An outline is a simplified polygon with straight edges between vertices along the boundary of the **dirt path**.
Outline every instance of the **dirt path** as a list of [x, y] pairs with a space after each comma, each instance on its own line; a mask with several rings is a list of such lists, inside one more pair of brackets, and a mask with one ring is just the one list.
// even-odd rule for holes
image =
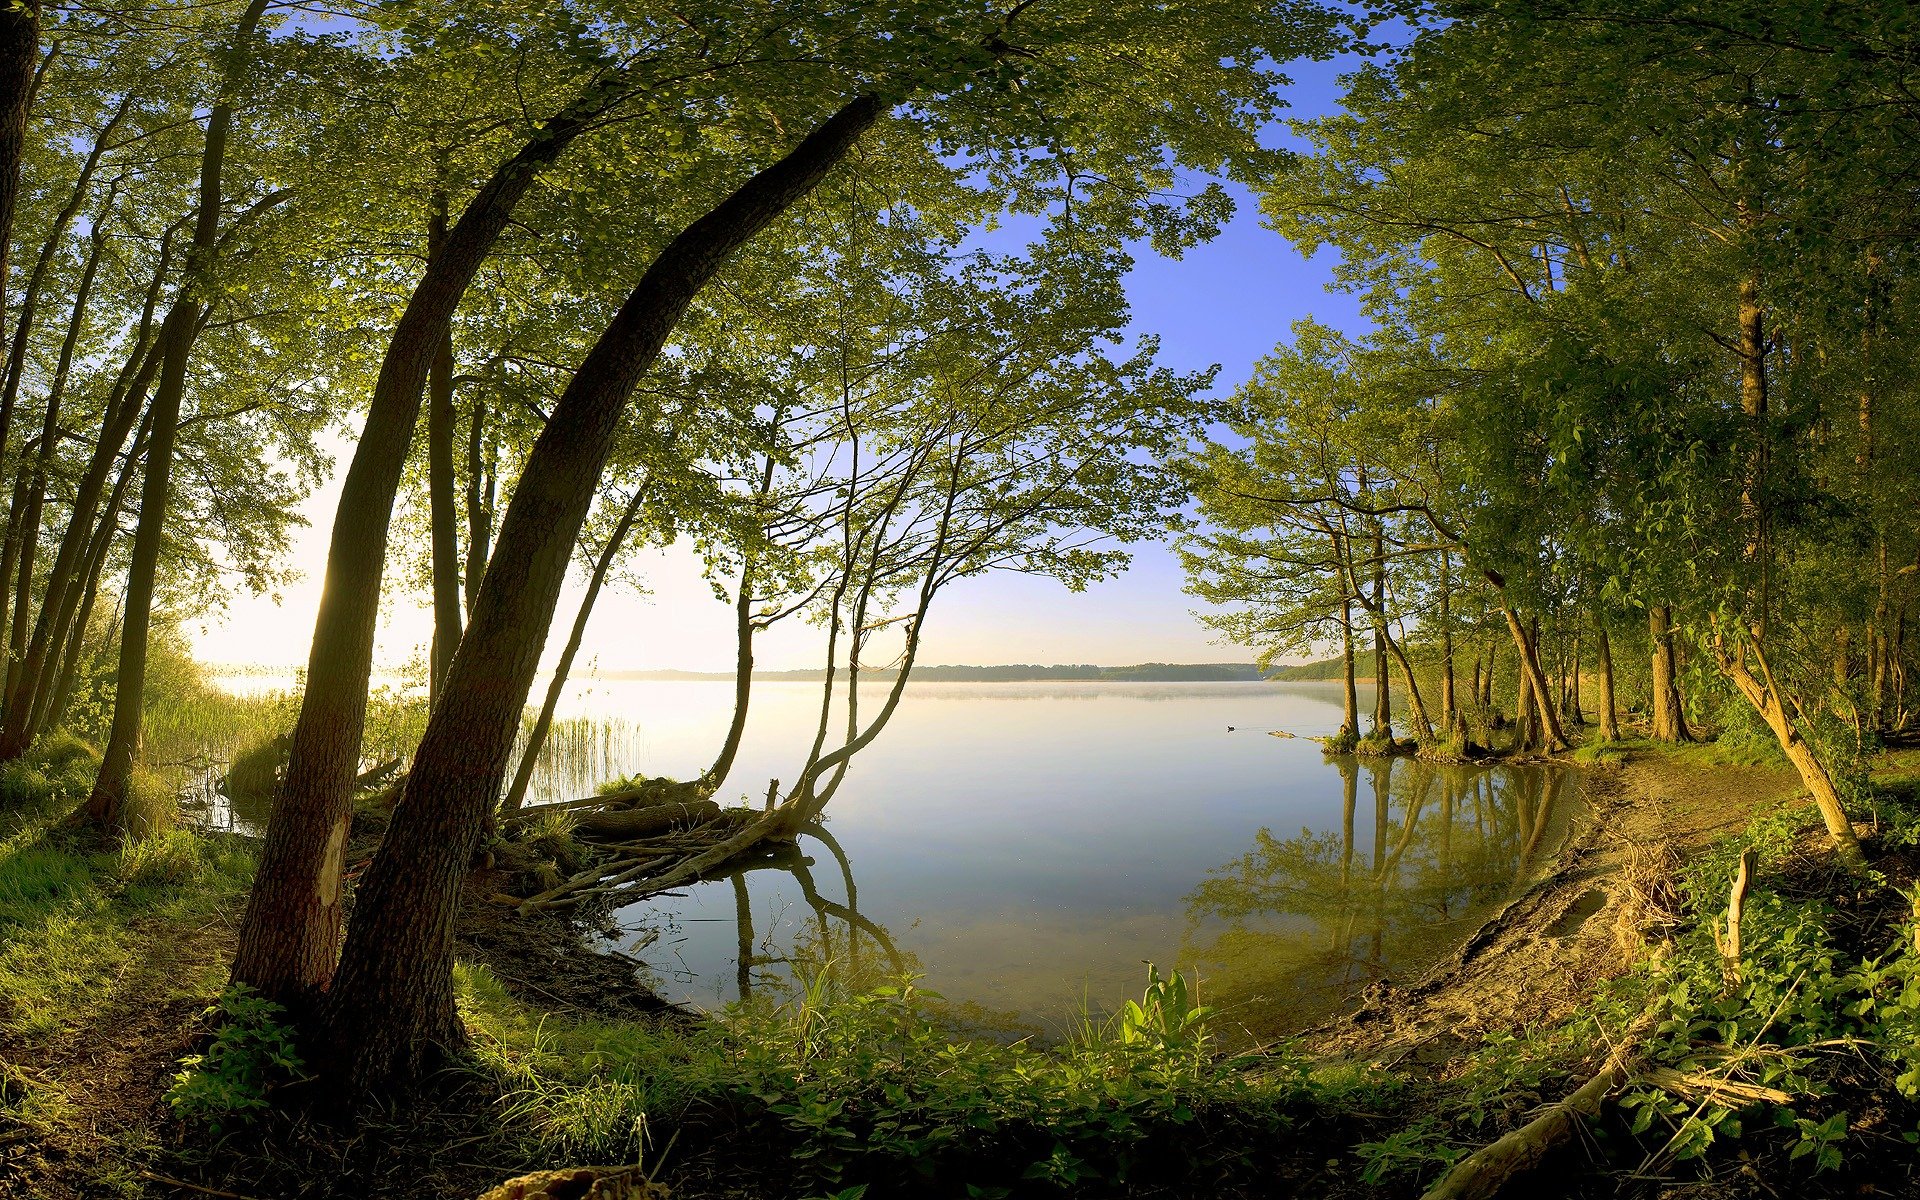
[[123, 965], [105, 1002], [82, 1024], [29, 1044], [5, 1044], [0, 1057], [21, 1065], [33, 1089], [58, 1119], [47, 1122], [41, 1136], [18, 1138], [9, 1152], [0, 1149], [0, 1197], [54, 1200], [124, 1191], [138, 1179], [142, 1149], [158, 1145], [166, 1111], [156, 1102], [178, 1070], [178, 1059], [190, 1052], [206, 999], [180, 993], [225, 964], [231, 954], [232, 931], [225, 921], [217, 919], [197, 928], [183, 928], [176, 923], [149, 922], [133, 927], [140, 953]]
[[1670, 910], [1673, 866], [1690, 851], [1743, 826], [1756, 808], [1795, 793], [1799, 784], [1789, 767], [1683, 766], [1661, 755], [1632, 754], [1623, 767], [1585, 770], [1582, 783], [1590, 811], [1563, 849], [1556, 866], [1450, 957], [1406, 985], [1383, 984], [1370, 988], [1355, 1011], [1308, 1032], [1327, 1055], [1449, 1076], [1486, 1034], [1555, 1023], [1573, 1014], [1603, 981], [1624, 971], [1643, 947], [1643, 932]]

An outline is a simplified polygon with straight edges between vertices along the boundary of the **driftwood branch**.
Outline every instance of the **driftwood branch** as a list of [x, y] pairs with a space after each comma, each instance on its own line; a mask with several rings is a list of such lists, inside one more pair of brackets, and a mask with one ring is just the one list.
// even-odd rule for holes
[[1722, 957], [1725, 977], [1729, 990], [1739, 985], [1742, 969], [1742, 925], [1745, 903], [1752, 876], [1757, 866], [1756, 853], [1751, 847], [1743, 851], [1731, 888], [1724, 931], [1717, 926], [1714, 931], [1716, 943]]
[[1642, 1015], [1613, 1049], [1600, 1070], [1565, 1099], [1546, 1107], [1531, 1121], [1461, 1160], [1432, 1188], [1423, 1195], [1422, 1200], [1488, 1200], [1501, 1194], [1509, 1185], [1538, 1167], [1549, 1155], [1569, 1142], [1585, 1120], [1597, 1114], [1611, 1093], [1630, 1079], [1641, 1039], [1654, 1023], [1653, 1012]]

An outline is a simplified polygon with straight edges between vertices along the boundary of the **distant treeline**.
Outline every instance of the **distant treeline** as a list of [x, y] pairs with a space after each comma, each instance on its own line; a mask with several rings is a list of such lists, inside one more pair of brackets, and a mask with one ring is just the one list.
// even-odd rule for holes
[[[914, 666], [910, 676], [917, 681], [939, 682], [1107, 681], [1112, 682], [1191, 682], [1257, 681], [1263, 678], [1286, 678], [1285, 669], [1265, 677], [1254, 663], [1185, 664], [1147, 663], [1125, 666], [1108, 667], [1086, 664], [1048, 665], [1022, 664], [988, 666], [958, 665]], [[600, 672], [599, 678], [618, 680], [733, 680], [733, 674], [666, 670]], [[824, 681], [825, 670], [817, 669], [753, 672], [755, 681]], [[862, 670], [862, 677], [874, 681], [892, 681], [897, 675], [893, 669]]]
[[1320, 661], [1301, 664], [1276, 666], [1270, 669], [1268, 679], [1297, 682], [1306, 681], [1337, 680], [1343, 678], [1344, 660], [1336, 657]]

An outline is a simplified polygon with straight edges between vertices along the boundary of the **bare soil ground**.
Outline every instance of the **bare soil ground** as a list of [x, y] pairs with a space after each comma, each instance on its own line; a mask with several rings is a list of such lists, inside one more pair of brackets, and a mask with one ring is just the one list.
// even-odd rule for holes
[[1352, 1012], [1309, 1033], [1327, 1056], [1371, 1061], [1444, 1081], [1461, 1065], [1461, 1056], [1490, 1034], [1556, 1023], [1573, 1014], [1603, 981], [1625, 971], [1672, 910], [1672, 866], [1690, 852], [1742, 827], [1758, 808], [1795, 793], [1799, 782], [1787, 766], [1689, 766], [1657, 754], [1639, 754], [1617, 767], [1584, 771], [1583, 786], [1590, 811], [1563, 847], [1558, 862], [1454, 954], [1409, 983], [1375, 985]]

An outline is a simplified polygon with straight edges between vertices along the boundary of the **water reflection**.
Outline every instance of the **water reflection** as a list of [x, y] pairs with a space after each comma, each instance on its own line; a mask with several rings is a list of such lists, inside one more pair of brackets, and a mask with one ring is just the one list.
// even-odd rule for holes
[[[715, 993], [717, 1001], [751, 1000], [759, 993], [781, 1000], [816, 981], [836, 992], [865, 989], [919, 973], [919, 964], [902, 953], [886, 929], [858, 911], [858, 890], [851, 861], [839, 841], [821, 824], [810, 822], [802, 826], [795, 842], [770, 845], [708, 877], [697, 889], [710, 894], [721, 881], [729, 884], [732, 898], [732, 988]], [[651, 901], [632, 905], [615, 914], [615, 924], [624, 931], [634, 951], [643, 950], [672, 992], [696, 989], [712, 957], [700, 943], [713, 941], [688, 926], [719, 923], [719, 917], [665, 911]], [[777, 876], [790, 883], [812, 917], [797, 916], [785, 902], [771, 905], [762, 929], [757, 930], [749, 876]], [[837, 866], [844, 903], [824, 895], [813, 873], [823, 849]], [[778, 898], [786, 890], [761, 887]]]
[[1339, 831], [1304, 830], [1285, 840], [1263, 827], [1249, 852], [1213, 871], [1189, 896], [1182, 958], [1202, 972], [1214, 1002], [1255, 1035], [1270, 1035], [1331, 1010], [1373, 981], [1416, 973], [1461, 943], [1498, 905], [1524, 886], [1563, 841], [1575, 804], [1569, 772], [1544, 768], [1467, 768], [1396, 758], [1357, 759], [1345, 756], [1330, 759], [1342, 779], [1342, 811]]
[[[1273, 1037], [1336, 1010], [1377, 979], [1409, 977], [1460, 945], [1500, 904], [1529, 882], [1562, 843], [1579, 802], [1570, 772], [1539, 768], [1468, 768], [1397, 759], [1328, 759], [1340, 782], [1339, 827], [1282, 838], [1262, 827], [1248, 852], [1212, 871], [1187, 895], [1178, 950], [1160, 959], [1201, 973], [1204, 995], [1227, 1016], [1227, 1035]], [[670, 995], [712, 1008], [741, 998], [785, 998], [825, 972], [833, 990], [867, 987], [922, 969], [917, 957], [900, 949], [887, 929], [862, 913], [854, 863], [828, 828], [811, 823], [795, 844], [775, 848], [679, 896], [633, 905], [617, 915]], [[955, 1004], [955, 1016], [982, 1031], [1031, 1032], [1034, 1018], [1056, 1023], [1075, 1014]], [[1104, 996], [1088, 1006], [1098, 1011], [1112, 1005]]]

